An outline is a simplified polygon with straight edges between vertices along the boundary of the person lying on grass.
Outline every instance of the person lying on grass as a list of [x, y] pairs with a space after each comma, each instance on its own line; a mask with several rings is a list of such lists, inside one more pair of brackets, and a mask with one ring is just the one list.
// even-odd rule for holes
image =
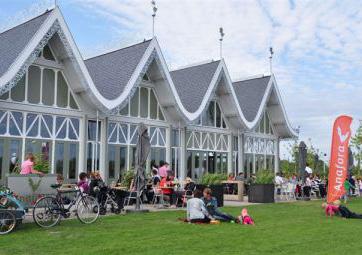
[[202, 199], [205, 205], [208, 212], [211, 216], [217, 220], [224, 222], [237, 222], [238, 224], [239, 220], [238, 219], [228, 214], [224, 213], [219, 210], [217, 205], [217, 201], [215, 197], [212, 197], [212, 190], [209, 188], [205, 188], [203, 191], [203, 197]]
[[241, 214], [238, 218], [238, 220], [239, 220], [241, 224], [246, 225], [255, 225], [254, 221], [248, 213], [247, 209], [245, 208], [243, 208], [241, 212]]
[[187, 201], [187, 221], [193, 223], [210, 223], [210, 221], [215, 219], [209, 214], [209, 213], [205, 207], [205, 206], [204, 202], [200, 199], [202, 196], [202, 192], [199, 190], [195, 190], [192, 198]]
[[331, 216], [338, 215], [343, 218], [350, 219], [362, 219], [362, 214], [358, 214], [351, 211], [345, 206], [340, 204], [342, 203], [338, 200], [336, 200], [331, 204], [323, 203], [321, 207], [325, 209], [326, 216], [333, 217]]

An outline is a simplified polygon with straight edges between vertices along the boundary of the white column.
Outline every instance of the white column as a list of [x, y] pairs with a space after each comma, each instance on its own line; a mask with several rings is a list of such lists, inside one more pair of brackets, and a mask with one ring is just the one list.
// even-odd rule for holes
[[279, 172], [280, 171], [279, 166], [280, 154], [280, 150], [279, 145], [280, 141], [279, 136], [275, 141], [275, 154], [274, 152], [275, 158], [275, 170], [274, 168], [275, 173]]
[[100, 163], [99, 164], [100, 168], [99, 170], [103, 179], [107, 182], [108, 175], [107, 177], [106, 173], [106, 169], [107, 151], [107, 134], [108, 118], [105, 118], [101, 123], [101, 127], [100, 140], [99, 138], [100, 144], [100, 160], [99, 158]]
[[228, 174], [232, 173], [234, 172], [233, 165], [233, 138], [232, 140], [233, 135], [231, 134], [229, 134], [228, 137], [228, 153], [227, 170]]
[[179, 179], [182, 180], [184, 180], [186, 177], [186, 156], [186, 128], [181, 128], [181, 134], [180, 159]]
[[[172, 131], [171, 133], [172, 127], [170, 124], [168, 128], [166, 128], [166, 162], [167, 162], [171, 165], [171, 137]], [[173, 168], [172, 170], [174, 170]]]
[[239, 166], [238, 173], [241, 172], [243, 172], [245, 175], [244, 162], [244, 135], [240, 133], [239, 132], [238, 139], [238, 164]]
[[85, 114], [84, 117], [80, 119], [79, 136], [79, 156], [78, 171], [77, 175], [79, 175], [80, 172], [86, 172], [86, 160], [87, 160], [86, 156], [87, 132], [87, 118]]

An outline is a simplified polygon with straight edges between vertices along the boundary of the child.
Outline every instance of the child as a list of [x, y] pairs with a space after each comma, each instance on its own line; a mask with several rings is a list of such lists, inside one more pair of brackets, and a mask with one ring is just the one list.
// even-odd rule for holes
[[89, 193], [89, 187], [87, 178], [87, 174], [83, 172], [79, 174], [79, 183], [78, 181], [77, 185], [80, 189], [81, 191], [85, 193]]
[[241, 214], [238, 218], [241, 224], [246, 225], [253, 225], [255, 224], [253, 219], [249, 216], [246, 208], [243, 208], [241, 212]]
[[338, 205], [334, 204], [330, 204], [324, 203], [321, 205], [323, 206], [321, 207], [325, 209], [326, 216], [332, 217], [334, 215], [338, 212]]
[[[337, 215], [343, 218], [350, 219], [362, 219], [362, 214], [359, 214], [351, 211], [346, 207], [343, 205], [340, 204], [342, 203], [338, 200], [333, 202], [333, 205], [329, 205], [325, 203], [321, 205], [323, 206], [322, 207], [326, 208], [326, 214], [330, 216]], [[327, 210], [328, 208], [328, 212]]]
[[60, 174], [58, 174], [56, 180], [56, 184], [61, 185], [62, 185], [64, 181], [64, 177]]

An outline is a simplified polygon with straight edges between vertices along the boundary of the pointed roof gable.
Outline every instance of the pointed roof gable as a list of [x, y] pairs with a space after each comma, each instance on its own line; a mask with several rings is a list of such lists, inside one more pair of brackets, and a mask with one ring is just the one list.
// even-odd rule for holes
[[151, 41], [149, 40], [141, 43], [137, 44], [111, 52], [101, 55], [85, 60], [85, 63], [89, 73], [97, 89], [98, 89], [102, 96], [109, 100], [112, 100], [118, 97], [122, 93], [129, 81], [132, 75], [139, 64], [147, 49]]
[[39, 29], [44, 22], [48, 17], [53, 10], [50, 10], [40, 15], [17, 26], [5, 31], [0, 34], [0, 78], [9, 69], [16, 59], [21, 53], [25, 48], [34, 35]]
[[270, 80], [270, 76], [263, 76], [265, 77], [256, 78], [234, 82], [233, 83], [233, 87], [241, 109], [247, 121], [252, 122], [254, 121], [260, 108], [262, 101], [267, 89]]
[[219, 65], [220, 61], [213, 61], [208, 63], [189, 67], [184, 68], [176, 70], [170, 72], [171, 77], [184, 107], [190, 112], [194, 112], [198, 110], [210, 85], [212, 80]]

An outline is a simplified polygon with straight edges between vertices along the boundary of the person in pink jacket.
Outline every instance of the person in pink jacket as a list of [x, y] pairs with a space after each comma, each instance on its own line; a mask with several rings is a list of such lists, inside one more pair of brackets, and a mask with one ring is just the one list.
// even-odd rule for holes
[[38, 171], [33, 168], [34, 166], [34, 162], [35, 158], [32, 153], [28, 153], [26, 156], [26, 160], [22, 163], [21, 167], [21, 171], [20, 173], [21, 175], [34, 174], [45, 175], [42, 172]]

